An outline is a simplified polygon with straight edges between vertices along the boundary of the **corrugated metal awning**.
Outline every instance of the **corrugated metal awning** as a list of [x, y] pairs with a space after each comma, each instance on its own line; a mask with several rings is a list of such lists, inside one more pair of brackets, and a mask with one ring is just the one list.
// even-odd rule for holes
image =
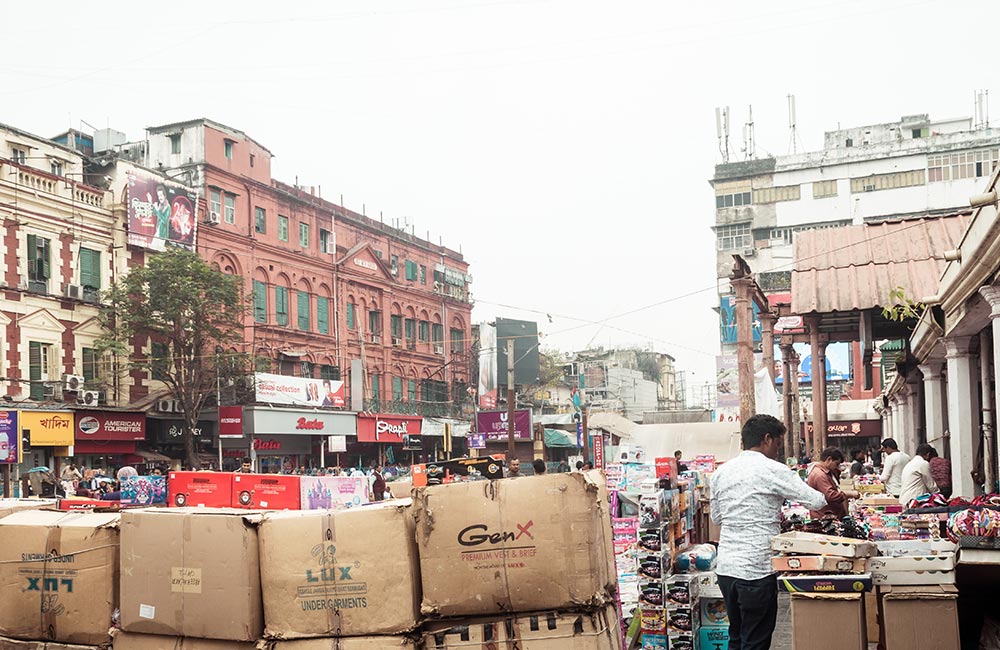
[[908, 299], [918, 300], [936, 293], [945, 264], [944, 253], [957, 248], [971, 218], [971, 211], [956, 214], [806, 231], [795, 234], [795, 266], [792, 272], [791, 313], [800, 314], [862, 311], [889, 305], [891, 290], [902, 286]]

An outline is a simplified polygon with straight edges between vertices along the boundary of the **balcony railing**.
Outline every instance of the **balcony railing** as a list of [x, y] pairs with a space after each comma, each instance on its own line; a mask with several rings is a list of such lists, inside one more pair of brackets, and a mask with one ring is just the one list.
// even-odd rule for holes
[[417, 415], [429, 417], [469, 418], [472, 414], [472, 406], [468, 404], [457, 404], [452, 402], [411, 401], [405, 400], [381, 400], [365, 399], [364, 404], [364, 410], [379, 413], [411, 415]]

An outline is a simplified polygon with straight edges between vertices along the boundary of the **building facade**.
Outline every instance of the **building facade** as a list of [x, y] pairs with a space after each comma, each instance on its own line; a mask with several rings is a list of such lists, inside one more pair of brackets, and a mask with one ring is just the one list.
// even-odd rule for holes
[[[808, 230], [948, 213], [967, 207], [968, 197], [989, 178], [997, 164], [1000, 147], [1000, 130], [974, 124], [972, 118], [933, 120], [926, 114], [906, 116], [895, 122], [827, 131], [822, 151], [718, 164], [711, 182], [715, 195], [716, 273], [720, 304], [721, 369], [735, 352], [735, 325], [730, 320], [733, 294], [729, 282], [734, 253], [748, 260], [762, 289], [777, 303], [788, 299], [795, 233]], [[845, 360], [846, 381], [831, 377], [832, 398], [871, 399], [882, 390], [877, 380], [871, 390], [864, 390], [854, 376], [861, 354], [854, 343], [836, 355]], [[759, 326], [756, 322], [755, 344], [759, 345]]]

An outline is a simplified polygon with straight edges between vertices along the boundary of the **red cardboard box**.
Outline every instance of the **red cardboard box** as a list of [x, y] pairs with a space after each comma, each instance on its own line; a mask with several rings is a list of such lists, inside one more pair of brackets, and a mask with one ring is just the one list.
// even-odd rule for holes
[[301, 510], [301, 494], [300, 477], [294, 475], [233, 473], [232, 478], [232, 499], [231, 506], [235, 508], [265, 509], [276, 510]]
[[676, 458], [673, 457], [655, 458], [656, 478], [670, 478], [672, 482], [678, 477], [678, 466]]
[[96, 508], [106, 508], [104, 509], [117, 508], [120, 506], [120, 501], [109, 501], [90, 499], [61, 499], [59, 503], [59, 509], [64, 511], [77, 510], [93, 510]]
[[231, 507], [232, 501], [232, 473], [214, 472], [170, 471], [168, 475], [168, 506], [173, 507], [198, 506], [203, 507]]

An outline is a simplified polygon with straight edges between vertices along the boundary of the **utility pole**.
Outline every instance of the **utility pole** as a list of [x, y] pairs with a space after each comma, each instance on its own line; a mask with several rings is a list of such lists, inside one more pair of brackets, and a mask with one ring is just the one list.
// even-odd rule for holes
[[508, 384], [507, 393], [508, 419], [508, 431], [507, 462], [508, 466], [515, 457], [515, 383], [514, 360], [514, 339], [510, 338], [507, 342], [507, 380]]
[[583, 454], [584, 462], [591, 462], [590, 457], [589, 431], [588, 426], [588, 417], [589, 405], [588, 403], [584, 403], [581, 416], [581, 421], [583, 444]]

